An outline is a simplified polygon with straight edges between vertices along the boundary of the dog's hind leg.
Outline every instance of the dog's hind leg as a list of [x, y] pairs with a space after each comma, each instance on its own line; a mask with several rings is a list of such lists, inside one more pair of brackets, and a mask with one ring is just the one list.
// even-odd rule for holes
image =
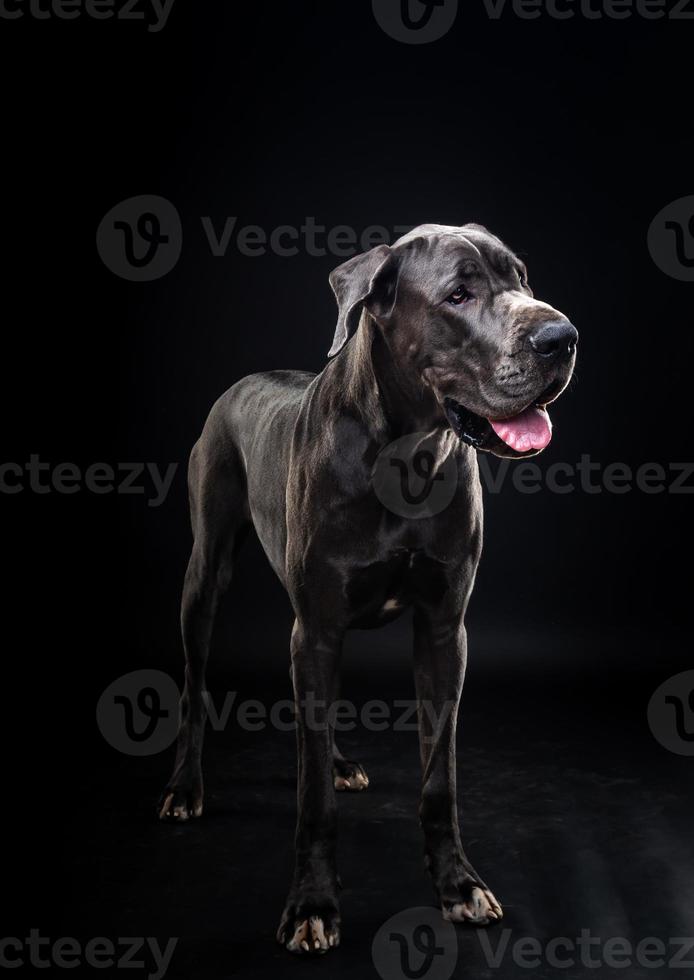
[[333, 742], [333, 763], [334, 785], [337, 792], [357, 792], [365, 790], [369, 784], [369, 778], [363, 766], [357, 762], [345, 759], [336, 744]]
[[357, 792], [366, 789], [369, 784], [369, 779], [365, 769], [360, 763], [345, 759], [337, 745], [333, 736], [333, 773], [335, 790], [339, 792]]
[[[365, 769], [360, 763], [345, 758], [337, 745], [334, 721], [331, 725], [333, 775], [334, 787], [337, 792], [359, 792], [365, 790], [369, 784], [369, 779]], [[331, 699], [334, 705], [339, 699], [339, 679], [336, 672]]]
[[219, 599], [229, 586], [235, 554], [250, 524], [244, 471], [237, 450], [227, 442], [220, 446], [212, 433], [206, 432], [193, 449], [189, 467], [189, 492], [194, 543], [184, 582], [181, 611], [181, 627], [186, 660], [184, 688], [180, 708], [180, 724], [174, 770], [160, 800], [159, 815], [162, 820], [184, 821], [201, 815], [203, 807], [203, 787], [201, 759], [206, 713], [205, 671]]
[[[335, 790], [339, 792], [358, 792], [367, 788], [369, 784], [369, 779], [365, 769], [360, 763], [345, 758], [337, 745], [335, 734], [334, 725], [331, 725], [333, 778]], [[331, 699], [332, 703], [338, 700], [339, 694], [337, 680]], [[290, 678], [293, 678], [292, 668], [290, 667]]]

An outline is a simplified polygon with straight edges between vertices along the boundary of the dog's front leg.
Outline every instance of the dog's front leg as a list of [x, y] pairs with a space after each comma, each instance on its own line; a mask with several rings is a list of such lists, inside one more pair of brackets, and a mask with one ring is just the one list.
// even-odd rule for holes
[[292, 636], [292, 670], [297, 716], [298, 776], [298, 812], [296, 832], [296, 864], [294, 877], [277, 935], [278, 941], [295, 953], [321, 953], [340, 943], [336, 852], [337, 811], [333, 774], [333, 751], [329, 712], [337, 676], [341, 639], [324, 631], [318, 632], [296, 621]]
[[466, 664], [466, 635], [462, 613], [428, 608], [417, 610], [414, 619], [414, 659], [419, 721], [420, 751], [423, 772], [420, 817], [425, 839], [426, 861], [445, 919], [485, 926], [503, 917], [500, 905], [466, 858], [460, 838], [456, 794], [456, 737], [457, 717]]

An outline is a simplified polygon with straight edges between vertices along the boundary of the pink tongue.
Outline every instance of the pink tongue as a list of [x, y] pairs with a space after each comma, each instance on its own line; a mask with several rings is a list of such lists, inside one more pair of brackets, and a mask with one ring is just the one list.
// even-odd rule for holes
[[546, 409], [531, 407], [513, 417], [497, 421], [490, 420], [490, 424], [495, 432], [505, 443], [518, 452], [543, 449], [549, 444], [552, 434], [552, 424]]

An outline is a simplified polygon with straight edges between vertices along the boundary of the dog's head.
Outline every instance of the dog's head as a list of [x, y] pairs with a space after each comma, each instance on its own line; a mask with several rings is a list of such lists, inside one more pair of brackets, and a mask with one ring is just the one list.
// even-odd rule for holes
[[551, 425], [546, 408], [567, 386], [574, 367], [578, 333], [564, 314], [533, 297], [525, 265], [496, 237], [477, 224], [459, 226], [421, 225], [390, 246], [382, 245], [353, 258], [334, 270], [329, 279], [338, 301], [339, 317], [330, 357], [341, 351], [365, 310], [376, 322], [396, 363], [414, 383], [430, 389], [453, 430], [466, 443], [502, 456], [532, 455], [544, 449], [551, 439]]

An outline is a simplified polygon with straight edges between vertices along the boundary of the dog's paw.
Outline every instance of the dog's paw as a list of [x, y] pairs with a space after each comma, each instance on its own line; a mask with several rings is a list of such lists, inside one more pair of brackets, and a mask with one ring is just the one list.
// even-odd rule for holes
[[475, 926], [487, 926], [503, 919], [503, 911], [500, 904], [490, 890], [477, 884], [473, 881], [469, 881], [460, 887], [461, 901], [452, 903], [443, 903], [442, 910], [444, 919], [456, 923], [468, 923]]
[[296, 910], [295, 906], [288, 906], [283, 915], [276, 937], [278, 942], [291, 952], [298, 955], [321, 955], [340, 945], [340, 915], [334, 910], [323, 908]]
[[159, 819], [163, 821], [182, 823], [194, 818], [199, 818], [203, 811], [203, 795], [202, 788], [170, 787], [166, 788], [159, 801], [157, 808]]
[[341, 792], [357, 792], [365, 790], [369, 784], [369, 778], [364, 768], [358, 763], [336, 758], [333, 763], [334, 781], [335, 790]]

